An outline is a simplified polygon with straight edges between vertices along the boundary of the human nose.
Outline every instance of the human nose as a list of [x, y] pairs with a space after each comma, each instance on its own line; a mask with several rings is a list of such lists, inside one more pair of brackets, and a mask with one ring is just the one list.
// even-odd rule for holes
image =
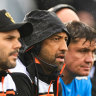
[[88, 64], [91, 63], [95, 62], [94, 61], [94, 58], [93, 53], [89, 52], [90, 53], [86, 54], [86, 59], [85, 59]]
[[61, 42], [60, 45], [60, 50], [62, 50], [67, 51], [68, 49], [66, 41], [65, 40]]
[[21, 44], [19, 40], [15, 40], [14, 43], [13, 48], [16, 49], [20, 49], [21, 48]]

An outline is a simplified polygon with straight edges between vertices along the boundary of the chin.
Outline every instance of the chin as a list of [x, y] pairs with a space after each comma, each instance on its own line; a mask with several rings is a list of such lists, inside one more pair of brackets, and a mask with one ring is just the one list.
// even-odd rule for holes
[[83, 73], [79, 75], [81, 76], [88, 76], [89, 75], [89, 71], [88, 73]]
[[16, 67], [16, 62], [10, 62], [9, 67], [11, 68], [9, 69]]
[[11, 66], [10, 65], [8, 69], [11, 69], [17, 67], [12, 65]]

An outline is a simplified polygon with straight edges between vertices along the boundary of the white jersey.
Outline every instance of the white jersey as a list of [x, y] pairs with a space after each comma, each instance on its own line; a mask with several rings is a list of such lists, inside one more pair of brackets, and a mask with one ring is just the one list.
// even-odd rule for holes
[[26, 69], [26, 68], [18, 58], [16, 61], [16, 67], [8, 70], [11, 72], [18, 72], [26, 74], [28, 77], [29, 75], [29, 74]]

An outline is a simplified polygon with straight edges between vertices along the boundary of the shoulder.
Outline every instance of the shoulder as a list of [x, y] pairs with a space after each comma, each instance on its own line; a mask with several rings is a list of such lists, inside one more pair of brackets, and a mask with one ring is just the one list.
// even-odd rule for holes
[[[28, 76], [26, 74], [17, 72], [14, 72], [9, 74], [14, 78], [21, 79], [28, 79]], [[18, 78], [17, 77], [18, 75]]]
[[16, 85], [16, 89], [20, 92], [17, 92], [21, 95], [20, 96], [22, 95], [23, 96], [22, 94], [24, 94], [24, 96], [32, 96], [29, 94], [34, 94], [32, 92], [33, 88], [31, 80], [28, 78], [28, 76], [23, 73], [10, 73], [10, 74], [14, 81]]
[[76, 84], [79, 86], [84, 86], [86, 88], [91, 88], [92, 86], [91, 80], [89, 76], [84, 76], [82, 77], [77, 77], [74, 79]]
[[[91, 96], [92, 84], [89, 76], [84, 76], [82, 77], [77, 77], [74, 79], [74, 83], [75, 87], [78, 89], [78, 93], [79, 91], [82, 95], [83, 96]], [[79, 89], [78, 87], [79, 85]], [[83, 87], [82, 88], [82, 86], [83, 86]], [[81, 90], [81, 91], [80, 92], [80, 90]], [[87, 91], [86, 92], [86, 90], [87, 90]]]
[[87, 83], [87, 82], [91, 83], [91, 81], [90, 76], [83, 76], [81, 77], [77, 77], [76, 76], [75, 81], [79, 82], [83, 82]]
[[90, 79], [86, 76], [80, 76], [82, 77], [77, 77], [74, 79], [81, 80], [86, 80]]
[[80, 82], [87, 84], [89, 84], [87, 83], [91, 84], [91, 81], [90, 76], [83, 76], [81, 77], [77, 77], [76, 76], [75, 81]]
[[19, 73], [15, 72], [17, 73], [14, 72], [10, 74], [15, 82], [16, 80], [23, 83], [27, 82], [27, 85], [29, 83], [30, 85], [31, 81], [27, 75], [23, 73]]

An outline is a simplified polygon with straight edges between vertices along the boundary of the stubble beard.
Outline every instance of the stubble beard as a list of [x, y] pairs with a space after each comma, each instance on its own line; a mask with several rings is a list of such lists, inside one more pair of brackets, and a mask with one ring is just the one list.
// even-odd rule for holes
[[[13, 68], [16, 66], [16, 63], [11, 63], [8, 59], [4, 61], [1, 59], [0, 60], [0, 68], [1, 70], [5, 70]], [[15, 61], [16, 61], [16, 60], [15, 59]]]

